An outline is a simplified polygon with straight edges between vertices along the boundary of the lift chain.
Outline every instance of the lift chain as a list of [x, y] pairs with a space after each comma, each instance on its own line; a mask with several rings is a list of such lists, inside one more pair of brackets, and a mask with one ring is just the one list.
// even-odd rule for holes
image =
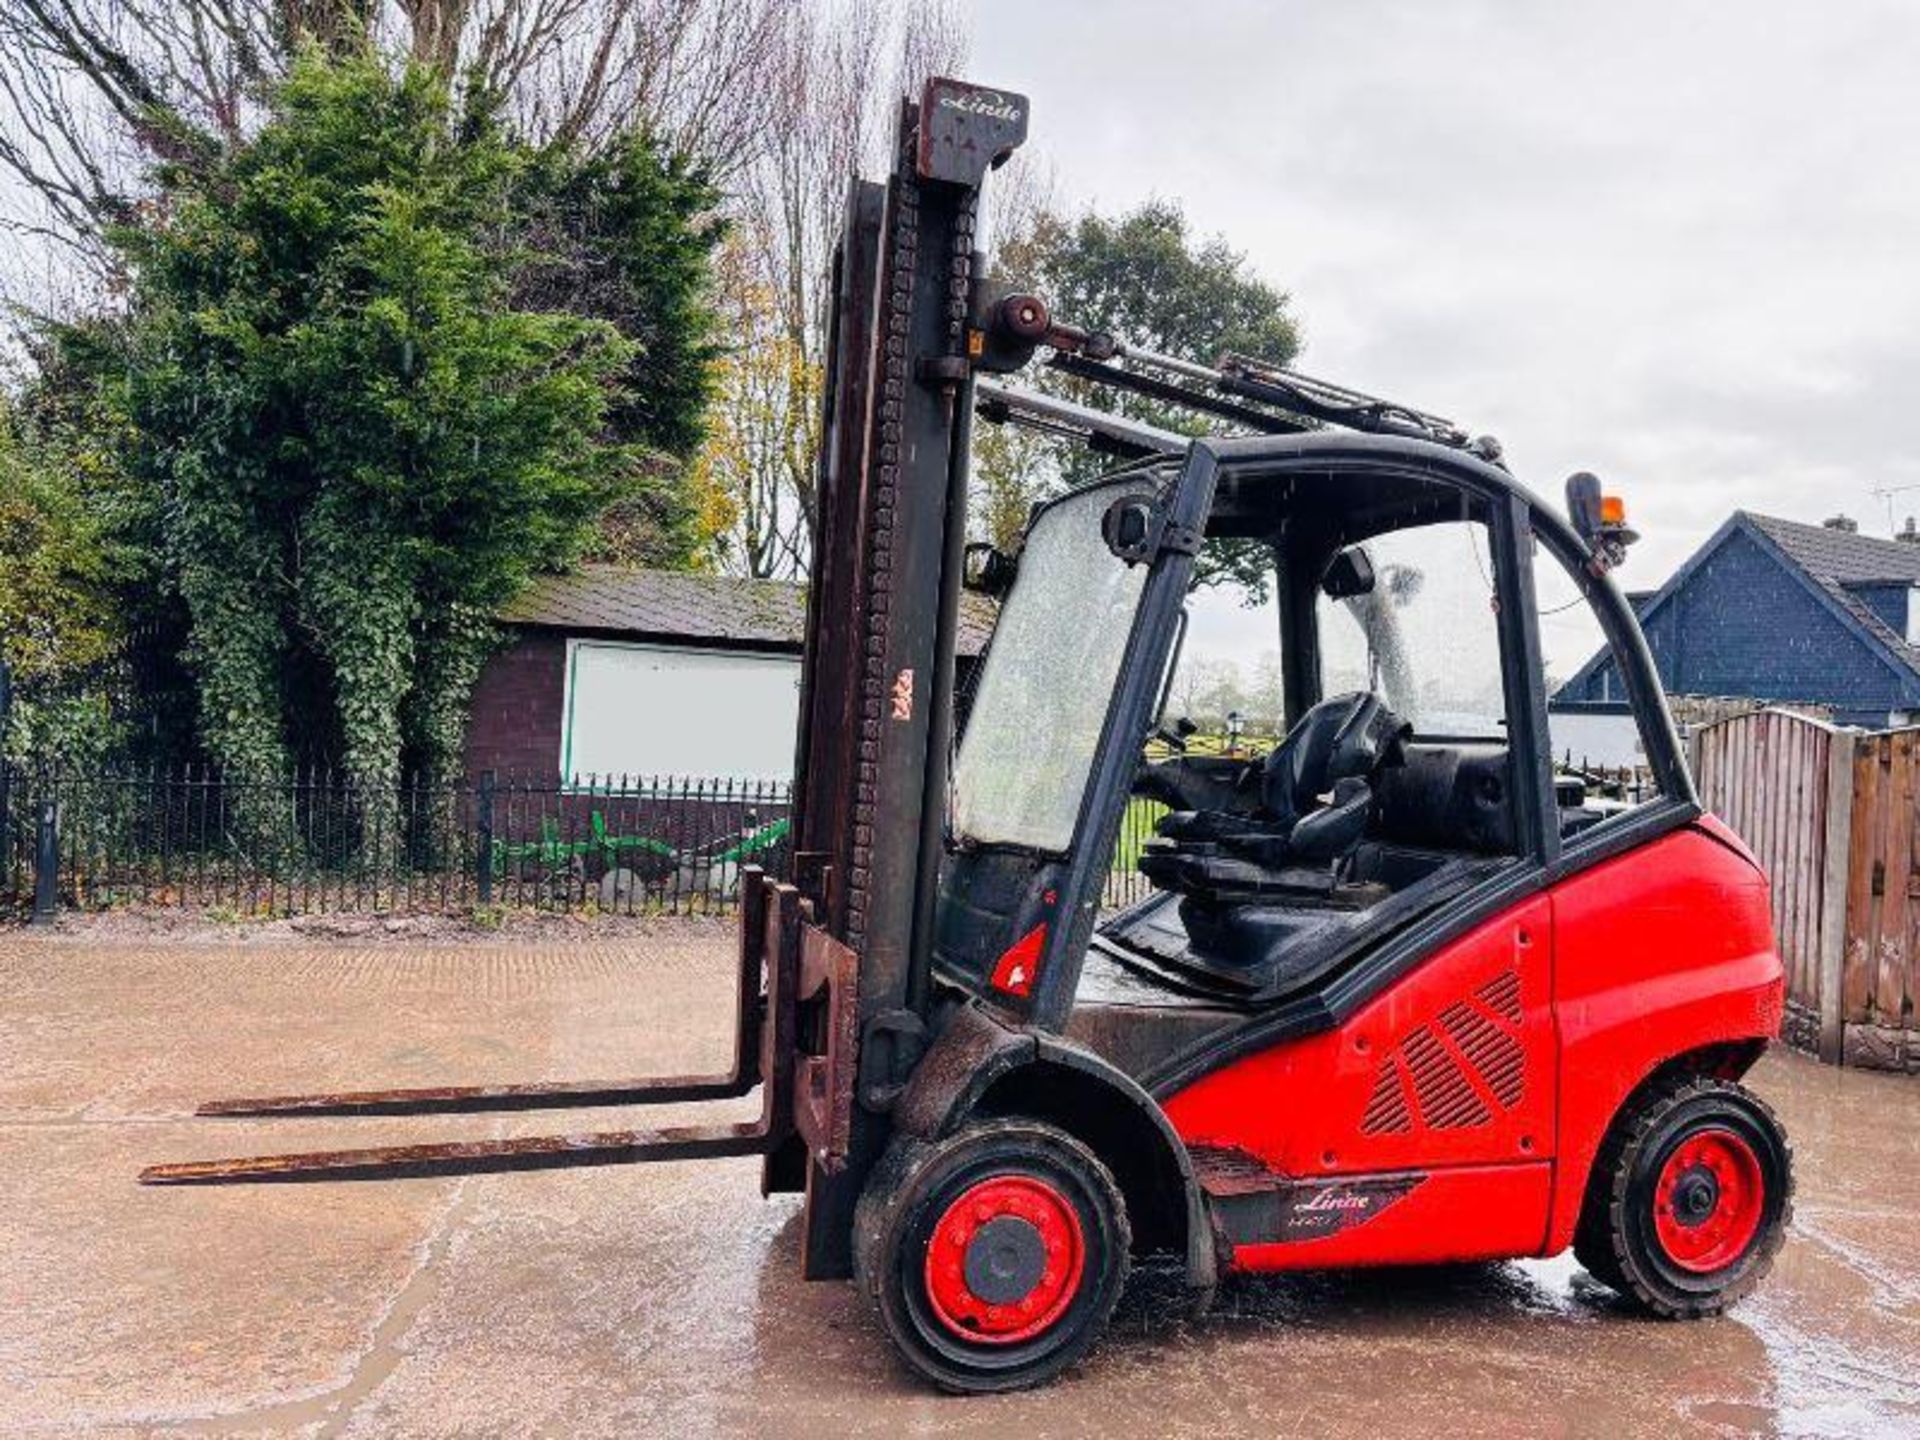
[[911, 363], [912, 300], [919, 264], [921, 181], [914, 166], [917, 127], [908, 124], [901, 128], [902, 157], [892, 179], [880, 326], [879, 442], [870, 495], [871, 564], [866, 580], [865, 639], [859, 706], [860, 742], [854, 801], [852, 863], [846, 890], [846, 942], [858, 951], [864, 948], [871, 897], [874, 815], [878, 791], [878, 756], [895, 678], [887, 675], [886, 636], [893, 587], [892, 566], [902, 474], [902, 429], [907, 386], [915, 380], [950, 385], [966, 377], [966, 345], [978, 192], [971, 191], [960, 206], [951, 253], [946, 258], [947, 280], [943, 319], [946, 354], [917, 374]]

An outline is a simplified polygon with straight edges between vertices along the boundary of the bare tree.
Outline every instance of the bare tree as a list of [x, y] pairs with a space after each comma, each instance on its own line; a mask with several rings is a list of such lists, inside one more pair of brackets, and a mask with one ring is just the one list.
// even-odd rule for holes
[[[764, 149], [740, 179], [737, 265], [752, 277], [752, 293], [773, 307], [774, 335], [742, 333], [739, 344], [778, 344], [780, 431], [794, 442], [733, 451], [715, 465], [715, 480], [736, 497], [738, 525], [774, 526], [772, 533], [740, 530], [720, 541], [724, 562], [753, 574], [789, 574], [804, 570], [815, 507], [814, 467], [825, 356], [825, 287], [831, 250], [843, 219], [851, 176], [887, 169], [902, 97], [916, 95], [927, 75], [956, 72], [965, 60], [964, 30], [948, 0], [885, 3], [881, 0], [807, 4], [794, 12], [782, 34], [778, 62], [764, 73], [773, 109]], [[737, 365], [723, 375], [716, 435], [724, 445], [769, 405], [768, 366]]]
[[790, 53], [789, 37], [805, 14], [802, 0], [9, 0], [0, 7], [0, 169], [18, 181], [0, 212], [0, 225], [104, 269], [100, 230], [131, 213], [156, 161], [191, 165], [243, 139], [257, 119], [261, 86], [283, 74], [303, 44], [337, 49], [362, 44], [439, 69], [462, 94], [499, 104], [530, 140], [593, 147], [640, 126], [726, 180], [754, 162], [769, 125], [775, 93], [763, 78]]
[[777, 281], [765, 265], [772, 248], [753, 232], [754, 218], [740, 220], [717, 268], [716, 296], [732, 343], [718, 365], [717, 399], [709, 415], [708, 437], [700, 459], [701, 479], [720, 503], [710, 509], [717, 559], [730, 571], [755, 576], [789, 575], [805, 568], [805, 520], [795, 479], [807, 473], [817, 426], [804, 402], [818, 390], [785, 324]]
[[[0, 224], [79, 257], [92, 272], [91, 293], [109, 276], [102, 228], [135, 213], [155, 161], [193, 166], [244, 140], [258, 119], [261, 88], [283, 74], [303, 44], [338, 49], [362, 44], [442, 71], [460, 94], [498, 106], [529, 140], [590, 150], [640, 127], [699, 162], [727, 188], [737, 233], [723, 280], [739, 353], [723, 369], [714, 445], [705, 467], [734, 525], [717, 545], [726, 563], [759, 575], [803, 568], [815, 503], [813, 473], [825, 340], [823, 283], [852, 173], [885, 169], [902, 96], [916, 93], [927, 75], [958, 70], [966, 47], [954, 0], [7, 0], [0, 8], [0, 168], [21, 183], [0, 189]], [[32, 283], [44, 300], [51, 283]]]
[[[1007, 550], [1013, 549], [1024, 530], [1032, 505], [1057, 489], [1060, 482], [1056, 442], [1033, 431], [1011, 425], [985, 425], [975, 432], [969, 518], [971, 534]], [[1022, 147], [995, 176], [986, 220], [995, 271], [1015, 283], [1030, 283], [1034, 242], [1042, 224], [1057, 213], [1057, 179], [1040, 151]]]
[[667, 139], [677, 151], [698, 157], [722, 181], [735, 176], [755, 158], [773, 116], [772, 93], [764, 80], [769, 66], [779, 61], [800, 11], [798, 0], [552, 0], [555, 13], [546, 32], [511, 43], [491, 39], [505, 31], [490, 25], [476, 67], [498, 89], [513, 96], [524, 124], [538, 138], [595, 143], [639, 125]]
[[102, 225], [122, 216], [131, 198], [129, 180], [139, 165], [155, 159], [185, 161], [218, 137], [236, 134], [242, 122], [247, 65], [262, 36], [237, 9], [248, 0], [187, 0], [171, 6], [119, 6], [92, 0], [19, 0], [0, 12], [0, 143], [0, 162], [40, 199], [44, 213], [35, 230], [79, 249]]

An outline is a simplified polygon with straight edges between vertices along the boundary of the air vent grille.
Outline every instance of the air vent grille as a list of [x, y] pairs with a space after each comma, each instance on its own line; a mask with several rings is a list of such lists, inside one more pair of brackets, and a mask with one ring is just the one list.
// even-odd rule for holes
[[1493, 978], [1476, 992], [1476, 997], [1509, 1025], [1519, 1027], [1522, 1017], [1519, 977], [1516, 971], [1508, 970]]
[[1524, 1091], [1524, 1053], [1516, 1037], [1503, 1029], [1485, 1014], [1458, 1002], [1441, 1013], [1440, 1023], [1461, 1053], [1479, 1074], [1504, 1109], [1510, 1110], [1519, 1104]]
[[1487, 1123], [1492, 1116], [1470, 1083], [1458, 1060], [1441, 1045], [1430, 1026], [1423, 1026], [1409, 1035], [1401, 1046], [1413, 1078], [1421, 1120], [1432, 1129], [1462, 1129]]
[[1398, 1063], [1390, 1055], [1378, 1069], [1374, 1086], [1363, 1120], [1362, 1129], [1365, 1134], [1406, 1133], [1412, 1129], [1412, 1117]]
[[1490, 1095], [1503, 1113], [1519, 1106], [1525, 1094], [1525, 1055], [1517, 1033], [1522, 1013], [1518, 972], [1505, 971], [1480, 987], [1470, 1000], [1455, 1001], [1432, 1022], [1410, 1031], [1395, 1049], [1382, 1057], [1362, 1120], [1361, 1132], [1370, 1135], [1409, 1133], [1414, 1127], [1416, 1107], [1420, 1125], [1437, 1130], [1467, 1129], [1487, 1124], [1495, 1117], [1485, 1098]]

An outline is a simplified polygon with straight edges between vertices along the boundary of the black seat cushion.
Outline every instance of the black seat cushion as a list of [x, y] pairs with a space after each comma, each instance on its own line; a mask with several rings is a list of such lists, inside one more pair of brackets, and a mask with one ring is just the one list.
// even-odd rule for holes
[[1396, 760], [1412, 728], [1391, 711], [1378, 696], [1368, 692], [1352, 692], [1325, 700], [1308, 710], [1264, 762], [1262, 782], [1262, 808], [1277, 819], [1290, 823], [1315, 810], [1340, 780], [1350, 778], [1368, 779], [1381, 767]]
[[1399, 757], [1410, 729], [1375, 696], [1358, 692], [1325, 701], [1308, 711], [1260, 766], [1260, 803], [1254, 810], [1180, 810], [1163, 817], [1139, 861], [1141, 871], [1160, 888], [1214, 900], [1278, 891], [1296, 893], [1302, 888], [1302, 869], [1322, 868], [1321, 880], [1331, 884], [1331, 869], [1361, 842], [1374, 811], [1369, 777]]
[[1287, 849], [1293, 859], [1301, 863], [1329, 863], [1347, 854], [1357, 846], [1366, 831], [1373, 807], [1373, 791], [1365, 779], [1349, 776], [1336, 781], [1329, 804], [1301, 818], [1295, 825], [1287, 841]]
[[1161, 817], [1155, 827], [1156, 834], [1166, 839], [1191, 844], [1219, 843], [1228, 839], [1271, 833], [1274, 825], [1256, 816], [1235, 811], [1211, 810], [1175, 810]]

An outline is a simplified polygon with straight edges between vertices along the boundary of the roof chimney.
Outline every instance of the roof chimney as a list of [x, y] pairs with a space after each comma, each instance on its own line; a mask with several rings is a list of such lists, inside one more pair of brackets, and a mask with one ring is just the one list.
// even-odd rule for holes
[[1909, 515], [1905, 520], [1904, 527], [1895, 533], [1894, 540], [1911, 545], [1920, 545], [1920, 528], [1916, 528], [1916, 517]]
[[1837, 514], [1828, 518], [1822, 522], [1823, 528], [1848, 533], [1857, 533], [1859, 527], [1855, 520], [1844, 514]]

